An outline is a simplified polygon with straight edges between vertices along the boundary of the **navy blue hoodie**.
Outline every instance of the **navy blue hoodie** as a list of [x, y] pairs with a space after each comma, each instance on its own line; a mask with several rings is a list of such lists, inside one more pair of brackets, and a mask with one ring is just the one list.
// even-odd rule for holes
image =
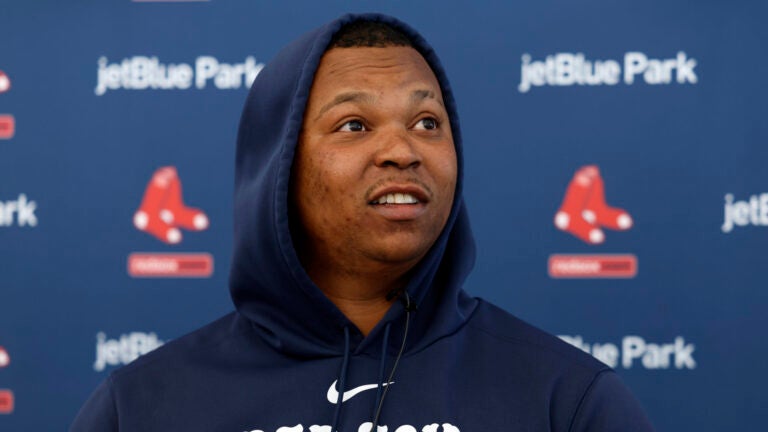
[[[251, 88], [242, 116], [237, 145], [235, 205], [235, 241], [230, 288], [236, 311], [113, 372], [96, 390], [73, 423], [71, 431], [169, 432], [174, 431], [354, 432], [368, 430], [382, 399], [378, 430], [395, 432], [482, 431], [646, 431], [653, 430], [638, 404], [613, 371], [590, 356], [479, 299], [469, 297], [461, 288], [475, 260], [474, 244], [462, 195], [462, 143], [454, 98], [438, 58], [424, 39], [409, 26], [385, 15], [348, 15], [310, 32], [282, 50], [261, 72]], [[438, 79], [449, 116], [458, 157], [459, 177], [453, 206], [445, 229], [423, 260], [414, 268], [405, 292], [417, 308], [414, 312], [397, 301], [366, 338], [309, 278], [298, 259], [289, 228], [289, 188], [290, 172], [306, 105], [316, 69], [334, 33], [344, 25], [357, 20], [382, 21], [402, 31], [425, 58]], [[393, 379], [388, 379], [405, 337], [406, 342]]]

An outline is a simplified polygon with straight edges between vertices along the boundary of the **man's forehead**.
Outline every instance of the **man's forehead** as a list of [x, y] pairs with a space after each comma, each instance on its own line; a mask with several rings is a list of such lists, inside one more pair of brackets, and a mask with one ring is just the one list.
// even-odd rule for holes
[[316, 103], [321, 102], [322, 107], [315, 106], [319, 116], [331, 106], [346, 102], [374, 103], [384, 89], [401, 88], [409, 93], [408, 97], [410, 102], [416, 102], [426, 99], [434, 99], [443, 104], [439, 82], [427, 62], [418, 51], [410, 47], [391, 46], [382, 48], [361, 47], [343, 48], [333, 48], [325, 53], [317, 69], [310, 97]]
[[378, 75], [387, 75], [393, 73], [405, 73], [422, 74], [426, 77], [431, 77], [436, 81], [435, 75], [425, 59], [417, 50], [411, 47], [395, 46], [385, 47], [367, 47], [333, 48], [325, 52], [318, 66], [315, 76], [316, 80], [321, 76], [331, 78], [364, 70], [366, 74], [370, 74], [374, 77]]

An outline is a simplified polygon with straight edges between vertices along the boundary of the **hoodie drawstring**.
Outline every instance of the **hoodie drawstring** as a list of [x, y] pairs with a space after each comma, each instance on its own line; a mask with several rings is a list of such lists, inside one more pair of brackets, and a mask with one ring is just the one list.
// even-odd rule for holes
[[343, 398], [343, 394], [345, 390], [346, 378], [348, 370], [350, 351], [350, 341], [349, 328], [345, 326], [344, 331], [345, 341], [344, 356], [338, 382], [338, 394], [334, 416], [332, 432], [338, 432], [338, 422], [339, 424]]
[[[382, 350], [377, 384], [377, 394], [376, 401], [374, 406], [375, 410], [371, 424], [371, 432], [378, 431], [377, 423], [379, 419], [384, 401], [400, 360], [404, 352], [409, 328], [411, 313], [416, 310], [416, 304], [412, 302], [407, 292], [403, 292], [404, 296], [403, 302], [405, 306], [406, 318], [404, 327], [402, 343], [388, 378], [385, 383], [383, 379], [386, 363], [388, 344], [391, 326], [391, 323], [387, 323], [384, 330]], [[343, 361], [339, 377], [337, 389], [338, 393], [333, 422], [332, 432], [338, 432], [339, 421], [340, 422], [343, 399], [343, 395], [345, 388], [350, 356], [350, 339], [349, 328], [345, 326], [344, 331], [345, 344]]]
[[[412, 302], [407, 291], [403, 291], [404, 297], [402, 299], [405, 305], [406, 319], [404, 327], [402, 343], [392, 368], [389, 376], [387, 380], [387, 383], [379, 400], [377, 396], [377, 407], [371, 426], [370, 432], [378, 432], [378, 423], [385, 398], [390, 387], [389, 383], [392, 383], [396, 369], [403, 354], [406, 344], [407, 337], [409, 329], [410, 317], [411, 313], [416, 310], [416, 303]], [[388, 336], [389, 327], [387, 327], [385, 335]], [[383, 355], [382, 360], [382, 364], [384, 363], [386, 356]], [[381, 381], [379, 383], [379, 388], [383, 387]]]
[[[385, 384], [383, 384], [384, 374], [386, 364], [388, 344], [391, 325], [391, 322], [388, 322], [385, 327], [382, 345], [382, 352], [380, 362], [379, 372], [377, 380], [377, 395], [375, 400], [373, 416], [375, 417], [375, 411], [378, 406], [381, 399], [382, 389]], [[390, 385], [388, 381], [386, 385]]]

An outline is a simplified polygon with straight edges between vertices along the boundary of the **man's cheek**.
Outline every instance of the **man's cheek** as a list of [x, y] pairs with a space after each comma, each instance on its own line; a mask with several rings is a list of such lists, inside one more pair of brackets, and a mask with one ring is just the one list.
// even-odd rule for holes
[[330, 178], [328, 173], [321, 169], [313, 169], [308, 174], [308, 181], [307, 183], [309, 186], [307, 195], [313, 202], [322, 201], [329, 191], [328, 179]]

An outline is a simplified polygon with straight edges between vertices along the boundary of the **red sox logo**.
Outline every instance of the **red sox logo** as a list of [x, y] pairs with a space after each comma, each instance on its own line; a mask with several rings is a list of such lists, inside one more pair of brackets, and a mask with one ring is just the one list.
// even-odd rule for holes
[[178, 244], [182, 239], [180, 228], [192, 231], [201, 231], [207, 229], [209, 225], [209, 221], [206, 215], [202, 210], [184, 205], [182, 197], [182, 187], [176, 169], [170, 165], [156, 170], [146, 189], [141, 205], [134, 215], [133, 221], [136, 228], [149, 234], [168, 244]]
[[[15, 133], [15, 119], [13, 115], [7, 114], [0, 114], [0, 139], [12, 139]], [[7, 74], [0, 70], [0, 94], [4, 93], [10, 90], [11, 82]]]
[[11, 414], [14, 410], [14, 395], [12, 391], [7, 389], [0, 389], [0, 414]]
[[0, 70], [0, 93], [4, 93], [11, 89], [11, 83], [10, 79], [7, 74]]
[[629, 230], [634, 223], [628, 212], [620, 208], [612, 207], [606, 203], [603, 180], [596, 165], [583, 166], [577, 171], [568, 186], [564, 199], [554, 219], [554, 223], [556, 227], [573, 235], [589, 244], [596, 245], [604, 242], [605, 236], [601, 228], [607, 228], [613, 230]]
[[15, 119], [13, 115], [7, 114], [0, 114], [0, 139], [11, 139], [15, 134]]
[[[14, 395], [12, 391], [7, 389], [0, 389], [0, 414], [11, 414], [14, 410]], [[0, 345], [0, 368], [4, 368], [10, 364], [10, 357], [7, 351]]]

